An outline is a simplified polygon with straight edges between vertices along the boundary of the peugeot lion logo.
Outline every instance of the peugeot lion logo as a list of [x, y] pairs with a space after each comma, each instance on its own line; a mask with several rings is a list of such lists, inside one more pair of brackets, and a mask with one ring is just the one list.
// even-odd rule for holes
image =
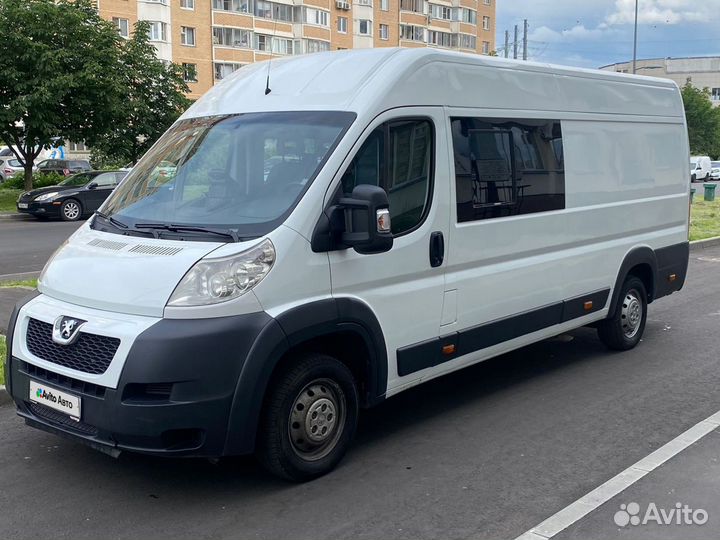
[[79, 328], [87, 321], [67, 316], [60, 316], [55, 321], [53, 328], [52, 338], [54, 342], [63, 345], [70, 345], [76, 341], [79, 335]]

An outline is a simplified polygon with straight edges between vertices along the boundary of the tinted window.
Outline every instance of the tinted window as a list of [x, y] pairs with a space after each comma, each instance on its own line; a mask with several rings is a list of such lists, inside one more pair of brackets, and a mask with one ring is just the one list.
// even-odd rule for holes
[[88, 183], [91, 179], [95, 178], [91, 175], [81, 173], [70, 176], [58, 184], [60, 185], [69, 186], [82, 186]]
[[116, 180], [115, 173], [107, 172], [108, 173], [103, 173], [95, 177], [93, 181], [95, 183], [100, 187], [104, 187], [113, 186], [117, 183]]
[[471, 118], [452, 118], [452, 131], [454, 148], [458, 221], [462, 222], [563, 209], [565, 205], [564, 158], [560, 123], [546, 120], [502, 120]]
[[393, 234], [401, 234], [412, 229], [422, 222], [429, 204], [432, 182], [432, 171], [433, 133], [432, 124], [426, 120], [403, 120], [387, 123], [379, 127], [370, 134], [343, 176], [342, 185], [345, 194], [350, 195], [354, 187], [361, 184], [368, 184], [380, 186], [388, 193]]

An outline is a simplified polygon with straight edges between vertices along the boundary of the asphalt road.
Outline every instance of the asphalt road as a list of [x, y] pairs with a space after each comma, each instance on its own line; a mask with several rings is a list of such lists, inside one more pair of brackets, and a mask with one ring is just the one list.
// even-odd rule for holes
[[[643, 343], [633, 351], [613, 354], [604, 349], [590, 328], [540, 343], [408, 391], [363, 414], [355, 446], [338, 469], [330, 475], [304, 485], [288, 485], [265, 474], [250, 458], [231, 459], [217, 465], [195, 460], [164, 460], [124, 454], [117, 461], [79, 445], [26, 427], [9, 407], [0, 408], [0, 538], [187, 538], [398, 539], [515, 538], [694, 425], [720, 409], [720, 333], [720, 247], [692, 253], [690, 276], [685, 290], [652, 305]], [[720, 520], [716, 516], [702, 529], [708, 538], [720, 535]]]
[[0, 281], [5, 276], [13, 274], [41, 271], [46, 261], [59, 245], [79, 227], [83, 222], [41, 221], [34, 218], [29, 218], [20, 220], [4, 218], [0, 220]]

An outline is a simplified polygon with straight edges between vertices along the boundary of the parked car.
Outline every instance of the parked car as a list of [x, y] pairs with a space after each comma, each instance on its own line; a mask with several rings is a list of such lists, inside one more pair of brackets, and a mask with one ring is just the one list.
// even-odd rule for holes
[[46, 173], [55, 173], [67, 176], [81, 172], [93, 170], [90, 164], [87, 160], [46, 159], [38, 163], [34, 168], [35, 172]]
[[705, 181], [710, 178], [712, 167], [712, 162], [708, 156], [692, 156], [690, 160], [690, 166], [691, 182], [700, 181]]
[[100, 207], [118, 184], [128, 174], [123, 171], [91, 171], [76, 174], [67, 178], [58, 185], [40, 188], [24, 193], [20, 196], [17, 202], [18, 212], [31, 214], [40, 218], [60, 218], [66, 221], [75, 221], [86, 215], [91, 214]]
[[[47, 264], [38, 282], [39, 294], [17, 305], [8, 331], [8, 388], [21, 417], [32, 427], [68, 437], [114, 455], [126, 450], [158, 456], [214, 457], [254, 453], [265, 467], [282, 478], [303, 482], [329, 472], [339, 463], [352, 441], [360, 411], [429, 380], [574, 329], [592, 325], [607, 348], [626, 351], [641, 344], [650, 304], [683, 288], [689, 259], [688, 144], [682, 96], [674, 81], [536, 64], [430, 49], [377, 49], [315, 54], [283, 61], [279, 92], [269, 102], [265, 94], [267, 67], [257, 63], [198, 100], [147, 152], [94, 218], [72, 235]], [[165, 183], [148, 185], [168, 160], [176, 165]]]
[[24, 168], [18, 159], [14, 156], [8, 156], [0, 157], [0, 181], [4, 181], [10, 178], [19, 173], [24, 172]]
[[720, 161], [712, 161], [711, 164], [711, 170], [710, 179], [714, 181], [719, 181], [720, 179]]

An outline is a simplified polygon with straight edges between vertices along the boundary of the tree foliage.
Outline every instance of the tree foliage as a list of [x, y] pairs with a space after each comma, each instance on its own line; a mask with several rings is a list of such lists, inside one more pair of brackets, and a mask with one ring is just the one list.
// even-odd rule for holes
[[116, 113], [122, 99], [122, 88], [117, 73], [120, 36], [114, 26], [100, 17], [87, 0], [0, 0], [0, 56], [3, 60], [3, 74], [0, 78], [0, 139], [14, 151], [25, 167], [25, 189], [32, 188], [32, 166], [42, 149], [62, 140], [85, 141], [92, 146], [116, 119]]
[[720, 108], [713, 107], [708, 89], [699, 89], [693, 86], [689, 79], [682, 89], [682, 94], [687, 122], [691, 153], [695, 155], [706, 155], [716, 158], [720, 156]]
[[149, 40], [149, 22], [140, 21], [136, 24], [132, 37], [120, 46], [120, 75], [123, 79], [124, 95], [115, 125], [95, 145], [96, 155], [101, 154], [104, 161], [114, 162], [135, 163], [187, 108], [191, 102], [186, 96], [189, 89], [184, 79], [183, 68], [176, 64], [163, 62], [157, 58], [155, 49]]

